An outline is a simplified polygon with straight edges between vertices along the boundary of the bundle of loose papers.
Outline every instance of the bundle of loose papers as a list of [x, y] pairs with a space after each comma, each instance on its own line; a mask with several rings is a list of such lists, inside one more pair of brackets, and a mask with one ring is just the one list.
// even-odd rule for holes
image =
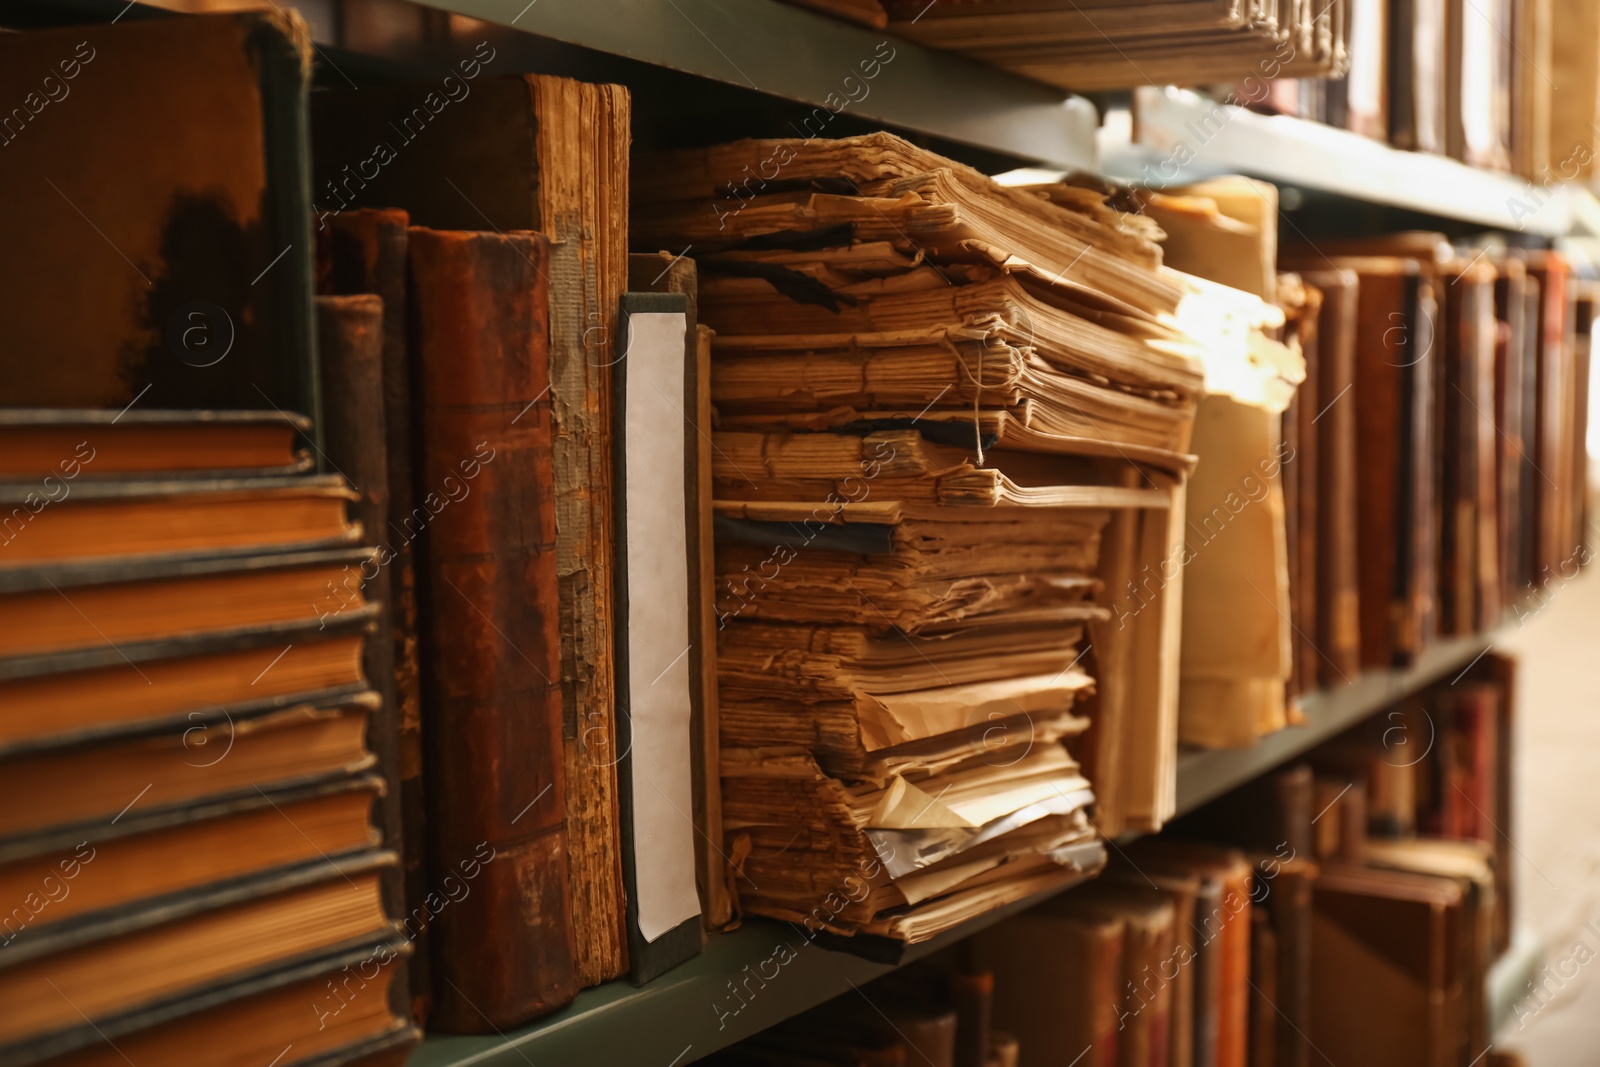
[[1124, 88], [1145, 85], [1227, 82], [1285, 77], [1342, 77], [1350, 64], [1347, 49], [1352, 0], [1283, 3], [1267, 0], [887, 0], [892, 32], [923, 44], [955, 51], [1048, 83], [1081, 90]]
[[837, 141], [756, 141], [642, 157], [636, 165], [633, 240], [642, 248], [691, 248], [699, 269], [699, 320], [714, 329], [712, 378], [719, 677], [725, 843], [743, 909], [834, 930], [919, 941], [983, 912], [1084, 876], [1104, 862], [1098, 835], [1157, 826], [1172, 812], [1180, 569], [1161, 566], [1179, 537], [1190, 433], [1208, 346], [1237, 344], [1275, 321], [1263, 301], [1162, 268], [1157, 226], [1111, 207], [1104, 193], [1071, 185], [1015, 189], [884, 133]]

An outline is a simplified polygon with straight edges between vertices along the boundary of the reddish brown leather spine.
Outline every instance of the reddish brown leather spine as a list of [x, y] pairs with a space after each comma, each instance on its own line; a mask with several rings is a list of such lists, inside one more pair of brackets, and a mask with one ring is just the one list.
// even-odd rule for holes
[[[412, 369], [407, 341], [407, 213], [397, 209], [362, 209], [320, 216], [318, 222], [318, 291], [336, 294], [375, 293], [382, 301], [381, 342], [381, 389], [362, 398], [362, 405], [381, 404], [386, 465], [387, 512], [380, 521], [367, 523], [367, 539], [380, 547], [388, 584], [392, 654], [393, 702], [397, 727], [398, 804], [406, 832], [402, 860], [405, 897], [402, 926], [416, 948], [409, 962], [412, 1019], [424, 1026], [432, 1000], [428, 965], [423, 775], [416, 577], [414, 543], [427, 523], [427, 512], [417, 510]], [[325, 385], [324, 408], [329, 406]], [[328, 348], [321, 349], [326, 364]]]
[[434, 1027], [464, 1033], [502, 1030], [565, 1005], [577, 991], [568, 890], [552, 447], [549, 389], [548, 241], [540, 235], [449, 232], [415, 228], [410, 231], [412, 319], [421, 403], [422, 485], [433, 487], [421, 500], [432, 516], [424, 539], [424, 737], [431, 757], [427, 789], [433, 881]]

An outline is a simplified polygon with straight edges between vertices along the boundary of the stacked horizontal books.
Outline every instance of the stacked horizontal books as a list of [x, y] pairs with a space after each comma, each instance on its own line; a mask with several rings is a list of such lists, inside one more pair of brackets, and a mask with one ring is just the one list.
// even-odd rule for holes
[[1130, 580], [1140, 560], [1162, 561], [1179, 526], [1189, 430], [1208, 349], [1246, 342], [1267, 311], [1257, 300], [1164, 270], [1149, 220], [1121, 217], [1100, 193], [1080, 188], [1012, 189], [883, 133], [839, 141], [756, 141], [648, 158], [649, 182], [635, 183], [634, 244], [694, 249], [700, 271], [699, 320], [713, 328], [714, 477], [724, 824], [746, 910], [917, 942], [960, 920], [1096, 869], [1104, 857], [1093, 832], [1157, 826], [1171, 812], [1177, 571], [1135, 594]]
[[354, 494], [340, 478], [314, 475], [296, 443], [308, 422], [279, 414], [11, 409], [0, 415], [0, 649], [0, 997], [0, 1056], [7, 1064], [98, 1065], [128, 1061], [173, 1064], [399, 1064], [414, 1038], [401, 1001], [407, 940], [385, 911], [396, 857], [381, 848], [373, 810], [386, 789], [368, 739], [385, 729], [383, 702], [362, 676], [362, 652], [378, 608], [362, 594], [363, 530], [346, 518]]
[[1352, 0], [1333, 0], [1320, 4], [1280, 4], [1263, 0], [1203, 0], [1181, 3], [1078, 3], [1062, 0], [886, 0], [892, 32], [927, 45], [953, 50], [1049, 83], [1082, 90], [1239, 80], [1252, 72], [1257, 78], [1341, 76], [1348, 65], [1347, 40]]

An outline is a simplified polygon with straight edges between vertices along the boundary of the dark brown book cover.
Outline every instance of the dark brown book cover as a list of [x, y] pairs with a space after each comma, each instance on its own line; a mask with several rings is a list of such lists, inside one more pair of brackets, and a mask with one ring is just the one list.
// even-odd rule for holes
[[1497, 264], [1495, 287], [1496, 336], [1494, 358], [1494, 420], [1496, 432], [1495, 464], [1497, 545], [1499, 550], [1500, 602], [1503, 610], [1515, 603], [1522, 583], [1523, 473], [1525, 451], [1523, 415], [1524, 371], [1528, 343], [1527, 326], [1527, 278], [1523, 262], [1509, 257]]
[[1529, 253], [1529, 274], [1538, 279], [1540, 298], [1538, 316], [1534, 326], [1537, 353], [1533, 393], [1535, 400], [1531, 457], [1535, 467], [1533, 490], [1535, 531], [1533, 583], [1543, 584], [1559, 571], [1561, 562], [1573, 553], [1577, 546], [1571, 542], [1569, 519], [1571, 514], [1568, 439], [1574, 377], [1569, 341], [1571, 321], [1570, 271], [1564, 258], [1553, 252]]
[[[457, 64], [468, 90], [434, 120], [425, 100], [439, 100], [436, 82], [366, 90], [318, 92], [313, 101], [313, 159], [319, 208], [402, 207], [416, 226], [543, 232], [553, 243], [542, 268], [551, 286], [550, 395], [539, 400], [553, 418], [561, 656], [560, 680], [566, 691], [563, 737], [567, 798], [569, 880], [580, 979], [588, 986], [628, 970], [616, 766], [619, 756], [613, 706], [613, 541], [608, 503], [611, 483], [610, 369], [621, 352], [616, 336], [618, 300], [627, 283], [629, 96], [625, 88], [547, 76], [492, 77], [495, 50], [487, 42]], [[391, 158], [370, 180], [359, 177], [357, 167], [371, 145], [385, 145]]]
[[1496, 333], [1493, 302], [1494, 269], [1489, 263], [1454, 263], [1446, 267], [1444, 322], [1439, 353], [1444, 383], [1439, 406], [1443, 441], [1439, 536], [1439, 617], [1441, 633], [1459, 635], [1474, 633], [1486, 624], [1481, 620], [1498, 617], [1498, 557], [1495, 509], [1494, 345]]
[[1270, 922], [1275, 952], [1273, 971], [1275, 983], [1270, 1039], [1274, 1049], [1273, 1062], [1279, 1067], [1307, 1067], [1315, 1058], [1305, 1036], [1310, 1031], [1313, 1006], [1311, 988], [1312, 889], [1320, 867], [1309, 855], [1287, 856], [1280, 852], [1256, 858], [1257, 898]]
[[1446, 150], [1446, 0], [1397, 0], [1389, 6], [1388, 44], [1389, 140], [1397, 148], [1443, 154]]
[[413, 369], [407, 347], [407, 216], [402, 210], [359, 209], [318, 218], [318, 290], [333, 294], [375, 294], [382, 299], [381, 403], [384, 429], [388, 507], [381, 523], [369, 524], [365, 536], [379, 548], [388, 587], [386, 622], [391, 633], [393, 704], [397, 729], [398, 799], [407, 834], [401, 851], [406, 893], [405, 928], [418, 948], [410, 957], [412, 1016], [419, 1026], [425, 1024], [431, 995], [426, 946], [427, 909], [424, 900], [427, 889], [424, 861], [425, 830], [415, 546], [429, 519], [429, 510], [418, 503], [415, 482], [416, 442], [412, 387]]
[[1463, 895], [1455, 880], [1405, 872], [1333, 867], [1325, 869], [1315, 886], [1312, 954], [1314, 1006], [1309, 1040], [1332, 1062], [1357, 1062], [1383, 1067], [1449, 1067], [1460, 1062], [1463, 1010], [1459, 955], [1463, 930]]
[[956, 1014], [956, 1029], [954, 1059], [954, 1067], [987, 1067], [992, 1030], [991, 1026], [995, 980], [992, 972], [985, 970], [963, 970], [950, 974], [948, 982], [948, 995]]
[[1316, 642], [1319, 652], [1317, 678], [1319, 686], [1328, 687], [1353, 681], [1360, 670], [1360, 639], [1357, 516], [1361, 503], [1356, 496], [1357, 408], [1361, 399], [1354, 388], [1358, 313], [1358, 275], [1348, 270], [1303, 271], [1303, 279], [1323, 294], [1317, 333], [1316, 372], [1317, 411], [1310, 418], [1315, 430], [1316, 464]]
[[1313, 827], [1313, 772], [1310, 764], [1300, 763], [1260, 777], [1227, 793], [1170, 824], [1170, 834], [1190, 840], [1220, 842], [1246, 849], [1274, 852], [1283, 856], [1310, 856], [1314, 854]]
[[505, 1029], [565, 1005], [577, 991], [566, 865], [567, 804], [561, 738], [563, 695], [560, 680], [552, 428], [549, 407], [538, 403], [549, 389], [548, 240], [537, 234], [454, 233], [413, 228], [410, 233], [413, 347], [419, 367], [423, 484], [441, 486], [438, 508], [424, 534], [424, 738], [431, 756], [427, 792], [433, 880], [471, 878], [473, 903], [441, 907], [431, 923], [435, 1005], [431, 1023], [441, 1030], [479, 1032]]
[[[326, 464], [342, 474], [358, 498], [350, 503], [350, 518], [362, 524], [362, 538], [369, 544], [386, 544], [390, 513], [389, 450], [384, 399], [384, 301], [367, 292], [356, 296], [317, 296], [317, 358], [323, 401], [322, 451]], [[393, 883], [384, 885], [384, 904], [392, 915], [399, 915], [414, 946], [404, 976], [390, 987], [398, 1005], [420, 1025], [426, 1021], [429, 990], [421, 935], [427, 929], [426, 910], [422, 910], [422, 822], [405, 825], [405, 761], [402, 756], [403, 721], [395, 692], [395, 572], [381, 548], [368, 566], [349, 571], [340, 588], [328, 590], [328, 612], [338, 614], [345, 600], [358, 592], [379, 608], [375, 631], [362, 650], [362, 671], [382, 700], [382, 709], [371, 718], [366, 743], [376, 757], [387, 788], [376, 809], [385, 847], [402, 858]]]
[[311, 59], [309, 35], [298, 14], [280, 11], [143, 20], [0, 34], [0, 97], [8, 101], [0, 139], [6, 162], [0, 173], [0, 249], [0, 321], [6, 324], [5, 356], [0, 362], [7, 403], [57, 407], [276, 408], [316, 416], [305, 122]]
[[1361, 659], [1363, 667], [1385, 668], [1406, 663], [1430, 640], [1434, 627], [1434, 427], [1433, 348], [1437, 315], [1433, 285], [1415, 260], [1384, 256], [1334, 261], [1359, 273], [1356, 385], [1357, 497]]
[[1317, 688], [1322, 657], [1316, 640], [1322, 595], [1318, 581], [1318, 562], [1321, 551], [1319, 533], [1321, 502], [1318, 437], [1315, 422], [1325, 402], [1320, 391], [1320, 313], [1323, 297], [1317, 289], [1306, 291], [1305, 319], [1300, 324], [1300, 340], [1306, 364], [1306, 378], [1298, 388], [1291, 409], [1296, 426], [1295, 455], [1293, 463], [1296, 486], [1295, 520], [1296, 532], [1290, 547], [1291, 593], [1297, 584], [1301, 592], [1292, 612], [1295, 625], [1295, 668], [1298, 693], [1307, 693]]
[[1496, 895], [1500, 905], [1496, 917], [1494, 943], [1496, 955], [1506, 952], [1511, 944], [1511, 918], [1514, 913], [1515, 879], [1512, 874], [1515, 855], [1508, 829], [1515, 826], [1514, 794], [1516, 690], [1517, 661], [1512, 657], [1490, 651], [1476, 668], [1497, 687], [1499, 699], [1499, 715], [1496, 721], [1496, 748], [1499, 755], [1495, 772], [1495, 804], [1494, 819], [1497, 830], [1495, 842]]
[[1258, 910], [1252, 914], [1249, 1007], [1249, 1067], [1276, 1067], [1275, 1022], [1278, 1016], [1279, 985], [1277, 937], [1270, 918], [1266, 913]]

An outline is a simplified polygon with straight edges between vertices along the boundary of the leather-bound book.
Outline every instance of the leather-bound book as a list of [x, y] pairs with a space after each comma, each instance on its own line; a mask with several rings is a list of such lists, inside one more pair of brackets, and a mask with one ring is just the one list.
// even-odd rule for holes
[[1397, 148], [1443, 154], [1446, 150], [1446, 0], [1400, 0], [1389, 7], [1388, 41], [1389, 141]]
[[1124, 1035], [1119, 1025], [1123, 991], [1125, 922], [1119, 915], [1060, 907], [1033, 908], [975, 936], [972, 942], [980, 962], [995, 973], [994, 1024], [1015, 1036], [1022, 1047], [1029, 1048], [1039, 1064], [1054, 1067], [1119, 1067], [1119, 1046]]
[[1432, 395], [1431, 366], [1425, 357], [1432, 347], [1432, 286], [1427, 284], [1414, 260], [1375, 257], [1337, 263], [1357, 270], [1360, 276], [1356, 380], [1358, 536], [1361, 660], [1363, 667], [1384, 668], [1407, 661], [1420, 645], [1424, 615], [1431, 617], [1431, 479], [1432, 454], [1428, 424]]
[[127, 20], [0, 34], [0, 99], [7, 100], [0, 140], [6, 163], [0, 170], [0, 321], [6, 325], [0, 372], [6, 405], [124, 409], [276, 408], [317, 418], [305, 121], [312, 55], [307, 26], [297, 13], [280, 7], [257, 12]]
[[1251, 940], [1249, 1046], [1248, 1061], [1251, 1067], [1276, 1067], [1275, 1022], [1279, 1008], [1278, 953], [1277, 938], [1269, 917], [1259, 910], [1252, 914]]
[[[437, 82], [314, 94], [312, 142], [319, 207], [387, 206], [405, 209], [414, 225], [456, 230], [537, 231], [552, 239], [550, 256], [540, 265], [550, 289], [549, 393], [536, 400], [552, 421], [561, 684], [566, 708], [562, 737], [567, 792], [568, 874], [580, 980], [589, 986], [628, 969], [617, 776], [620, 755], [613, 703], [613, 532], [611, 526], [611, 369], [622, 352], [617, 332], [618, 301], [627, 284], [630, 99], [625, 88], [541, 75], [493, 76], [507, 60], [486, 41], [456, 63], [467, 92], [434, 122], [424, 101], [437, 99]], [[371, 180], [356, 180], [351, 145], [386, 145], [392, 157]], [[412, 138], [426, 138], [427, 147], [408, 145]]]
[[1500, 600], [1503, 609], [1513, 603], [1522, 584], [1523, 457], [1526, 450], [1523, 419], [1524, 371], [1528, 341], [1527, 298], [1528, 282], [1522, 261], [1508, 257], [1498, 264], [1495, 285], [1495, 313], [1497, 321], [1494, 367], [1494, 423], [1496, 432], [1497, 542], [1499, 550]]
[[1170, 828], [1174, 835], [1190, 840], [1221, 842], [1238, 847], [1295, 856], [1312, 856], [1315, 850], [1312, 821], [1317, 814], [1313, 807], [1313, 772], [1310, 765], [1301, 763], [1267, 774], [1229, 792], [1175, 821]]
[[[1170, 956], [1160, 961], [1153, 970], [1156, 980], [1169, 985], [1168, 1055], [1159, 1067], [1190, 1067], [1194, 1063], [1196, 988], [1199, 959], [1197, 927], [1199, 897], [1202, 879], [1199, 875], [1173, 872], [1144, 872], [1120, 858], [1101, 877], [1104, 884], [1135, 888], [1145, 893], [1152, 886], [1167, 895], [1174, 909], [1173, 939]], [[1213, 898], [1204, 910], [1207, 915], [1216, 902]]]
[[1462, 930], [1463, 893], [1453, 879], [1366, 868], [1328, 867], [1317, 881], [1314, 897], [1312, 964], [1313, 1012], [1309, 1040], [1331, 1063], [1357, 1062], [1375, 1067], [1445, 1067], [1468, 1060], [1473, 1053], [1462, 1054], [1462, 998], [1456, 954]]
[[419, 369], [422, 484], [439, 487], [423, 499], [436, 509], [424, 535], [424, 739], [431, 757], [427, 795], [433, 877], [471, 878], [472, 905], [444, 907], [431, 923], [435, 1006], [431, 1024], [442, 1030], [476, 1032], [502, 1030], [567, 1004], [578, 988], [568, 897], [566, 780], [563, 763], [553, 442], [550, 408], [539, 403], [550, 387], [548, 241], [540, 235], [445, 232], [414, 228], [410, 233], [413, 342]]
[[1255, 856], [1258, 885], [1256, 896], [1270, 926], [1275, 957], [1271, 965], [1275, 984], [1272, 1018], [1264, 1021], [1271, 1034], [1265, 1037], [1273, 1049], [1271, 1062], [1278, 1067], [1306, 1067], [1317, 1059], [1304, 1035], [1310, 1031], [1312, 1010], [1311, 985], [1312, 890], [1320, 867], [1310, 856], [1276, 854]]
[[1440, 353], [1444, 384], [1439, 403], [1443, 444], [1439, 577], [1440, 631], [1447, 634], [1471, 634], [1482, 627], [1480, 619], [1498, 615], [1498, 555], [1495, 539], [1495, 446], [1493, 373], [1495, 328], [1493, 300], [1494, 269], [1489, 263], [1455, 261], [1445, 267], [1445, 303]]
[[1571, 269], [1558, 252], [1529, 253], [1529, 273], [1538, 279], [1540, 292], [1539, 314], [1535, 324], [1537, 351], [1532, 459], [1536, 473], [1533, 483], [1536, 532], [1533, 582], [1540, 585], [1561, 572], [1563, 565], [1579, 546], [1572, 540], [1571, 441], [1574, 420], [1575, 362], [1572, 355], [1573, 327], [1570, 294]]
[[[368, 292], [351, 296], [317, 296], [317, 354], [323, 406], [322, 452], [329, 465], [341, 471], [357, 495], [349, 510], [370, 541], [386, 542], [390, 519], [389, 442], [384, 396], [386, 329], [383, 300]], [[384, 887], [384, 902], [391, 915], [401, 915], [407, 934], [419, 933], [427, 921], [420, 912], [423, 895], [421, 821], [406, 831], [403, 804], [406, 761], [399, 749], [404, 723], [398, 712], [395, 631], [397, 575], [387, 552], [380, 548], [368, 567], [347, 572], [338, 595], [349, 595], [358, 586], [368, 602], [379, 606], [375, 631], [362, 650], [362, 669], [383, 703], [370, 722], [368, 739], [387, 787], [378, 806], [378, 824], [386, 847], [402, 858], [402, 866]], [[419, 943], [389, 992], [421, 1025], [426, 1019], [427, 975]], [[422, 1010], [415, 1004], [421, 994]]]
[[[424, 844], [423, 764], [415, 548], [430, 513], [418, 504], [415, 471], [417, 440], [414, 430], [413, 368], [407, 343], [407, 214], [395, 209], [359, 209], [318, 217], [318, 290], [332, 294], [375, 294], [382, 299], [382, 347], [381, 399], [389, 507], [381, 523], [366, 525], [366, 537], [379, 546], [387, 583], [386, 622], [391, 635], [393, 703], [397, 734], [399, 808], [407, 831], [401, 851], [406, 896], [405, 923], [417, 949], [410, 957], [412, 1015], [419, 1025], [425, 1024], [431, 988], [427, 973]], [[325, 394], [324, 406], [336, 420], [342, 416]]]
[[[1197, 984], [1195, 1063], [1201, 1067], [1245, 1067], [1248, 1052], [1250, 944], [1253, 872], [1250, 862], [1238, 851], [1217, 846], [1163, 838], [1142, 839], [1127, 850], [1131, 861], [1147, 872], [1194, 874], [1219, 887], [1215, 901], [1206, 900], [1204, 889], [1197, 905], [1194, 927], [1201, 969]], [[1205, 968], [1214, 966], [1214, 980]], [[1214, 953], [1215, 961], [1208, 964], [1207, 956]]]
[[1316, 430], [1317, 496], [1316, 526], [1317, 609], [1316, 644], [1318, 648], [1317, 681], [1323, 688], [1352, 681], [1360, 671], [1360, 629], [1357, 555], [1356, 436], [1357, 407], [1361, 399], [1354, 390], [1359, 277], [1350, 270], [1302, 271], [1303, 280], [1323, 293], [1317, 333], [1316, 388], [1319, 403], [1310, 418]]

